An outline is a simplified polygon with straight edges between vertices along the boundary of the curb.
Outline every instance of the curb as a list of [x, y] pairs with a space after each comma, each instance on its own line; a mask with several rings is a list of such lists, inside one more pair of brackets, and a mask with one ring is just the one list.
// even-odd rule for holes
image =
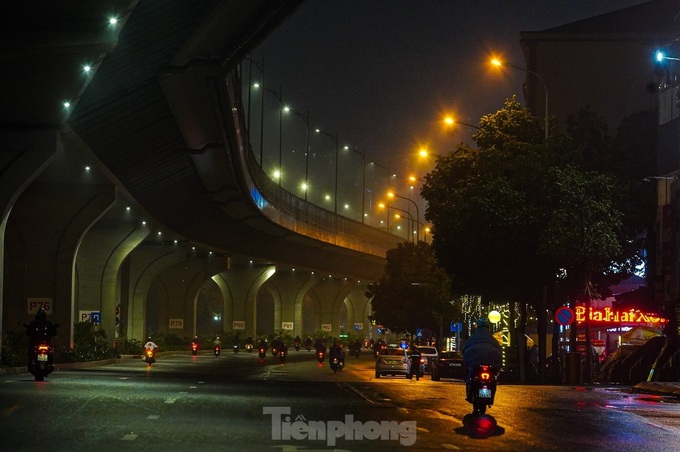
[[680, 383], [674, 382], [642, 382], [633, 386], [632, 390], [637, 392], [653, 394], [658, 394], [663, 395], [680, 397]]

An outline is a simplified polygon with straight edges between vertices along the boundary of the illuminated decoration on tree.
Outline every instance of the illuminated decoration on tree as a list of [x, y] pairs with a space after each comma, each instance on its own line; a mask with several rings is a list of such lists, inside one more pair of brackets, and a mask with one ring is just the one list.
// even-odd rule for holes
[[[666, 324], [668, 320], [655, 314], [643, 313], [638, 310], [632, 309], [625, 311], [616, 310], [610, 307], [600, 308], [590, 308], [589, 319], [590, 323], [618, 323], [642, 325], [646, 325], [650, 324], [657, 325]], [[585, 306], [575, 306], [576, 322], [584, 322], [586, 319], [586, 310]]]

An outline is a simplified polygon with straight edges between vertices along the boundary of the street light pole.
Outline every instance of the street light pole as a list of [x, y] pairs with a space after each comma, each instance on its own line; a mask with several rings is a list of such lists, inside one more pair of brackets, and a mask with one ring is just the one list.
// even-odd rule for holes
[[523, 71], [526, 73], [533, 75], [539, 79], [543, 85], [545, 92], [545, 140], [548, 140], [549, 133], [548, 128], [549, 124], [548, 107], [548, 89], [547, 85], [545, 81], [541, 75], [534, 71], [518, 66], [506, 62], [502, 62], [498, 59], [494, 59], [490, 62], [494, 65], [499, 67], [503, 66], [507, 66], [517, 70]]
[[323, 131], [319, 129], [316, 129], [316, 132], [324, 135], [330, 138], [334, 141], [335, 145], [335, 186], [334, 190], [335, 192], [334, 207], [334, 211], [337, 215], [338, 184], [338, 163], [339, 145], [338, 132], [336, 131], [334, 135]]
[[307, 201], [307, 196], [309, 185], [308, 179], [309, 163], [309, 155], [310, 147], [309, 149], [310, 139], [310, 114], [309, 110], [304, 114], [288, 108], [285, 110], [291, 112], [300, 118], [304, 121], [307, 127], [306, 132], [305, 172], [304, 187], [304, 200]]
[[266, 88], [262, 88], [266, 91], [274, 95], [279, 103], [279, 151], [278, 174], [278, 185], [281, 186], [282, 172], [282, 118], [284, 107], [283, 103], [282, 90], [282, 86], [280, 86], [278, 91], [272, 89]]
[[350, 147], [346, 147], [347, 149], [356, 153], [360, 155], [362, 159], [362, 187], [361, 191], [362, 195], [361, 220], [363, 224], [365, 221], [365, 201], [366, 179], [366, 152], [355, 149]]
[[[247, 127], [250, 134], [250, 122], [251, 100], [251, 90], [253, 86], [252, 79], [252, 65], [254, 64], [260, 71], [262, 75], [262, 82], [256, 86], [259, 87], [263, 87], [265, 74], [264, 69], [264, 56], [262, 56], [262, 60], [260, 61], [255, 60], [251, 57], [248, 58], [249, 62], [249, 77], [248, 100], [248, 112]], [[261, 168], [263, 168], [263, 147], [264, 125], [264, 93], [261, 92], [260, 106], [261, 110], [260, 119], [260, 156], [259, 163]]]
[[[420, 218], [419, 213], [419, 209], [417, 205], [417, 203], [409, 198], [404, 197], [392, 192], [387, 193], [388, 197], [396, 197], [408, 201], [414, 205], [416, 212], [416, 216], [418, 219], [418, 224], [420, 224], [419, 219]], [[418, 230], [416, 234], [416, 238], [419, 242], [419, 231]]]
[[410, 241], [414, 242], [415, 243], [413, 236], [413, 231], [415, 230], [417, 236], [417, 231], [415, 226], [416, 224], [420, 227], [422, 227], [422, 225], [418, 220], [414, 219], [412, 215], [406, 210], [388, 205], [386, 209], [390, 209], [397, 210], [404, 213], [408, 216], [411, 221], [411, 225]]

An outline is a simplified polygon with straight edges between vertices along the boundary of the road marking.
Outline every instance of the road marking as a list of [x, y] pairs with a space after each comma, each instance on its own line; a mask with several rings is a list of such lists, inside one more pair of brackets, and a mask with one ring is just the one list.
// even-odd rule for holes
[[191, 386], [188, 388], [192, 389], [196, 389], [198, 387], [196, 386]]
[[153, 420], [157, 419], [161, 416], [159, 415], [150, 415], [146, 417], [148, 418], [146, 419]]
[[452, 444], [443, 444], [441, 445], [443, 449], [454, 450], [461, 450], [460, 448]]
[[171, 399], [167, 399], [166, 398], [165, 403], [171, 404], [175, 402], [176, 400], [176, 398], [169, 398]]
[[138, 435], [131, 433], [132, 434], [127, 434], [123, 436], [122, 440], [127, 441], [131, 441], [136, 439]]
[[402, 414], [408, 414], [408, 409], [403, 407], [397, 407], [397, 411]]

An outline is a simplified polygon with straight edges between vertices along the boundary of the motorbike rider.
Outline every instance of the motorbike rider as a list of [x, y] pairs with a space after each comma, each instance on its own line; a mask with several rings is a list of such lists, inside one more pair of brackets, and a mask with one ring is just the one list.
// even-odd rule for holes
[[155, 355], [155, 352], [158, 347], [156, 343], [154, 342], [153, 341], [151, 337], [148, 337], [148, 339], [144, 346], [145, 351], [146, 350], [151, 350]]
[[238, 336], [234, 336], [233, 343], [233, 348], [235, 349], [239, 349], [240, 345], [239, 341]]
[[200, 345], [199, 341], [198, 336], [195, 336], [193, 340], [191, 341], [192, 347], [193, 349], [193, 345], [195, 345], [197, 351], [200, 347]]
[[246, 339], [245, 343], [246, 347], [250, 345], [251, 347], [253, 344], [253, 340], [251, 336], [250, 336]]
[[310, 336], [309, 338], [309, 335], [305, 341], [305, 346], [307, 350], [310, 350], [312, 346], [313, 342]]
[[338, 363], [340, 363], [344, 366], [344, 355], [342, 343], [338, 340], [334, 345], [330, 347], [329, 352], [329, 361], [333, 360], [334, 358], [338, 358]]
[[26, 335], [29, 336], [29, 344], [28, 353], [29, 361], [30, 363], [30, 358], [36, 346], [41, 342], [46, 342], [51, 345], [53, 337], [57, 335], [57, 327], [51, 321], [47, 320], [47, 314], [44, 308], [41, 307], [37, 312], [33, 321], [32, 321], [27, 325], [23, 324], [26, 328]]
[[294, 340], [294, 345], [298, 350], [301, 344], [301, 339], [299, 335], [297, 335]]
[[259, 340], [258, 348], [262, 349], [267, 350], [268, 346], [267, 341], [263, 338]]
[[315, 345], [315, 349], [317, 353], [317, 354], [323, 352], [325, 356], [327, 349], [326, 351], [326, 346], [324, 340], [320, 338], [319, 337], [316, 341]]
[[466, 342], [463, 351], [464, 362], [467, 366], [466, 389], [466, 400], [469, 400], [469, 383], [474, 371], [475, 367], [481, 365], [491, 365], [494, 371], [497, 372], [502, 368], [502, 349], [499, 342], [492, 334], [490, 330], [488, 319], [478, 319], [475, 324], [475, 329]]
[[219, 336], [217, 336], [213, 343], [213, 346], [216, 347], [218, 346], [221, 347], [222, 343]]

